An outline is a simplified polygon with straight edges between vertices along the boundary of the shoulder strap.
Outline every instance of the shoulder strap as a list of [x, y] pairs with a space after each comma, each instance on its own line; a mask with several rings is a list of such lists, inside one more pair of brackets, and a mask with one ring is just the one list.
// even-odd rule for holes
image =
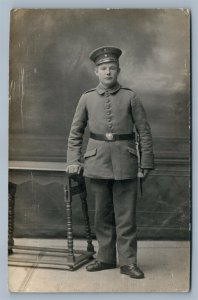
[[96, 88], [91, 88], [93, 89], [90, 89], [84, 92], [83, 94], [85, 94], [96, 90]]
[[135, 91], [131, 89], [130, 88], [121, 86], [121, 89], [129, 90], [133, 92]]

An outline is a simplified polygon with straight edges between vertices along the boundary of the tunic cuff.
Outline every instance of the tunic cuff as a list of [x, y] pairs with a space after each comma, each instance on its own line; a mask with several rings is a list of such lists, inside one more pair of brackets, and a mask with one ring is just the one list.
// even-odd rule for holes
[[144, 169], [154, 169], [154, 157], [153, 153], [142, 153], [141, 162], [141, 168]]

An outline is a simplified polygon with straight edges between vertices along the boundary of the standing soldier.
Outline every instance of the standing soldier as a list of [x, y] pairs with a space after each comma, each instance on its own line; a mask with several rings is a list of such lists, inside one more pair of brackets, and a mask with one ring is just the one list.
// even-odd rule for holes
[[89, 124], [90, 136], [84, 158], [84, 176], [89, 177], [91, 186], [95, 199], [95, 231], [99, 246], [97, 258], [93, 263], [87, 266], [87, 271], [91, 272], [109, 269], [116, 268], [116, 254], [118, 250], [118, 254], [120, 269], [120, 273], [128, 275], [132, 278], [143, 278], [144, 274], [137, 265], [137, 241], [136, 218], [137, 185], [138, 163], [138, 157], [136, 147], [134, 131], [138, 132], [141, 152], [141, 159], [140, 166], [142, 174], [145, 178], [153, 167], [154, 162], [152, 146], [152, 138], [149, 124], [146, 119], [146, 115], [143, 107], [137, 95], [133, 90], [122, 86], [116, 81], [120, 71], [119, 64], [119, 58], [122, 52], [119, 48], [106, 46], [108, 47], [101, 47], [91, 52], [90, 58], [95, 64], [95, 74], [99, 79], [99, 83], [96, 88], [86, 91], [81, 97], [74, 116], [68, 141], [67, 162], [67, 167], [66, 171], [69, 173], [79, 173], [82, 167], [81, 162], [81, 151], [84, 131], [87, 124]]

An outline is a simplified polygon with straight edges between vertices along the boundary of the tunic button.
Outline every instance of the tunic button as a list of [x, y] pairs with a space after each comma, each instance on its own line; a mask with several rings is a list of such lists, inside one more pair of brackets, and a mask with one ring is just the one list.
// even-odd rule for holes
[[110, 112], [108, 110], [107, 114], [110, 115]]
[[106, 108], [109, 109], [110, 107], [110, 105], [107, 105]]
[[109, 124], [109, 127], [112, 128], [112, 124]]
[[108, 91], [106, 91], [105, 94], [106, 98], [107, 97], [110, 95]]
[[111, 119], [109, 117], [108, 121], [111, 122]]

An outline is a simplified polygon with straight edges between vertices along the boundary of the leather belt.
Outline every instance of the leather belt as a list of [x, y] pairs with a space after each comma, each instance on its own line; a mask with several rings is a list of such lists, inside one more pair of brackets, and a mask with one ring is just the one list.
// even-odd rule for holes
[[91, 132], [90, 133], [90, 138], [97, 140], [103, 141], [107, 141], [112, 142], [110, 141], [126, 140], [131, 140], [135, 138], [135, 134], [134, 133], [130, 134], [116, 134], [112, 133], [100, 134], [95, 134]]

